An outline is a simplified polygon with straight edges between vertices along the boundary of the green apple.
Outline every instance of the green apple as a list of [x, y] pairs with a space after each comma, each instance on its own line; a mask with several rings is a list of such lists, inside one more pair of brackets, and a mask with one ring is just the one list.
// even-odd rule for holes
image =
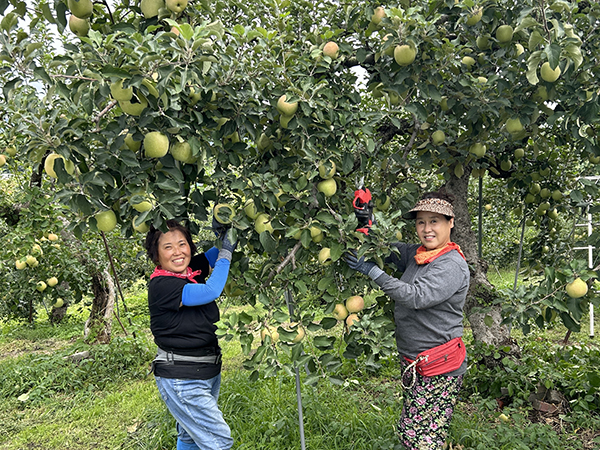
[[110, 84], [110, 91], [113, 98], [118, 101], [130, 101], [133, 96], [133, 87], [130, 86], [126, 88], [123, 88], [123, 84], [124, 80], [121, 79]]
[[381, 6], [377, 6], [379, 7], [376, 7], [373, 14], [371, 18], [371, 23], [375, 25], [380, 25], [381, 22], [384, 17], [386, 17], [386, 14], [385, 9]]
[[477, 38], [476, 42], [477, 46], [480, 50], [487, 50], [490, 46], [489, 40], [488, 36], [482, 35]]
[[511, 118], [506, 121], [505, 125], [507, 132], [513, 134], [521, 132], [523, 130], [523, 126], [519, 118]]
[[385, 194], [384, 193], [385, 199], [382, 201], [380, 197], [376, 198], [375, 204], [376, 208], [380, 211], [386, 211], [388, 210], [391, 203], [391, 197]]
[[17, 154], [17, 150], [15, 146], [10, 146], [6, 148], [5, 151], [9, 156], [13, 157]]
[[445, 133], [441, 130], [436, 130], [436, 131], [432, 133], [432, 143], [435, 145], [439, 145], [445, 142]]
[[595, 164], [599, 164], [600, 162], [600, 156], [592, 155], [590, 155], [588, 159], [590, 163]]
[[133, 139], [133, 135], [130, 133], [128, 133], [125, 138], [124, 141], [127, 146], [130, 150], [134, 152], [138, 151], [141, 146], [142, 142], [143, 141], [136, 141]]
[[472, 26], [476, 24], [481, 20], [483, 13], [483, 8], [479, 7], [480, 8], [473, 9], [468, 16], [466, 23], [467, 25]]
[[47, 279], [46, 282], [49, 287], [53, 287], [57, 285], [58, 283], [58, 279], [55, 277], [51, 277]]
[[269, 217], [266, 213], [260, 213], [256, 218], [254, 224], [255, 231], [260, 234], [261, 233], [267, 230], [270, 234], [274, 231]]
[[478, 76], [476, 80], [477, 80], [478, 83], [483, 84], [487, 83], [487, 78], [482, 76]]
[[139, 216], [136, 215], [132, 220], [132, 225], [135, 231], [139, 232], [143, 234], [147, 233], [148, 232], [150, 228], [148, 224], [145, 222], [140, 223], [142, 224], [136, 225], [136, 221]]
[[292, 342], [295, 343], [301, 342], [304, 338], [305, 336], [305, 332], [304, 328], [300, 325], [296, 323], [291, 323], [290, 326], [293, 332], [294, 328], [297, 333], [297, 335], [293, 338]]
[[119, 106], [121, 107], [122, 111], [129, 115], [135, 116], [139, 116], [148, 105], [147, 99], [139, 92], [134, 98], [133, 96], [131, 100], [119, 101]]
[[364, 298], [358, 295], [356, 295], [348, 298], [345, 303], [346, 309], [351, 313], [356, 313], [362, 311], [364, 308]]
[[586, 295], [588, 291], [588, 284], [579, 277], [566, 285], [566, 291], [570, 298], [580, 298]]
[[552, 69], [549, 62], [547, 61], [542, 64], [540, 71], [541, 76], [544, 81], [552, 83], [556, 81], [559, 77], [561, 75], [561, 71], [560, 66], [556, 66], [556, 68]]
[[339, 303], [334, 307], [333, 314], [334, 318], [338, 320], [344, 320], [348, 317], [349, 313], [344, 304]]
[[500, 164], [501, 169], [504, 171], [508, 171], [510, 170], [512, 166], [512, 162], [509, 160], [502, 160]]
[[115, 214], [113, 210], [106, 210], [95, 214], [95, 218], [97, 223], [97, 228], [101, 231], [108, 232], [114, 229], [117, 223], [117, 219]]
[[334, 195], [336, 193], [337, 189], [337, 184], [334, 178], [329, 178], [318, 183], [317, 185], [317, 189], [318, 191], [323, 193], [326, 197], [330, 197]]
[[491, 204], [487, 204], [483, 207], [486, 208], [484, 209], [488, 211], [492, 209], [492, 205]]
[[469, 151], [479, 158], [483, 157], [485, 154], [487, 149], [486, 146], [480, 143], [475, 143], [470, 146]]
[[269, 148], [273, 145], [272, 141], [267, 134], [263, 132], [261, 134], [256, 142], [257, 150], [261, 151], [265, 150]]
[[328, 179], [332, 178], [335, 174], [337, 168], [335, 162], [331, 161], [326, 161], [328, 162], [323, 162], [319, 164], [318, 168], [319, 174], [322, 179]]
[[525, 150], [522, 148], [517, 148], [514, 152], [514, 156], [516, 160], [521, 159], [523, 158], [525, 154]]
[[339, 47], [336, 42], [330, 41], [328, 42], [327, 42], [323, 48], [323, 55], [329, 57], [334, 60], [338, 57], [339, 51]]
[[31, 255], [27, 255], [25, 259], [26, 264], [31, 267], [33, 267], [37, 266], [38, 262], [37, 258]]
[[345, 321], [347, 325], [349, 328], [353, 326], [355, 324], [361, 321], [356, 313], [352, 313], [347, 316]]
[[46, 283], [43, 281], [38, 281], [36, 285], [36, 289], [40, 292], [43, 292], [47, 287]]
[[244, 211], [247, 217], [253, 220], [257, 218], [259, 214], [254, 201], [252, 198], [245, 202]]
[[0, 167], [3, 167], [6, 163], [6, 157], [4, 155], [0, 155]]
[[475, 59], [470, 56], [464, 56], [461, 61], [463, 65], [464, 64], [469, 70], [475, 63]]
[[312, 241], [316, 243], [318, 243], [322, 241], [324, 237], [324, 235], [321, 229], [320, 229], [315, 226], [311, 226], [309, 229], [311, 236]]
[[448, 105], [448, 101], [447, 97], [442, 97], [441, 101], [440, 102], [440, 107], [442, 111], [448, 111], [449, 107]]
[[189, 163], [194, 161], [192, 154], [192, 150], [190, 144], [187, 142], [181, 142], [177, 141], [177, 142], [173, 144], [170, 148], [170, 153], [172, 154], [173, 158], [177, 160], [185, 163]]
[[57, 298], [56, 302], [53, 305], [54, 308], [61, 308], [64, 304], [64, 300], [61, 298]]
[[214, 206], [213, 215], [216, 221], [224, 225], [228, 225], [231, 224], [233, 219], [235, 215], [235, 209], [230, 205], [226, 203], [220, 203]]
[[17, 270], [23, 270], [27, 265], [28, 264], [24, 261], [18, 260], [15, 261], [15, 266]]
[[267, 336], [270, 337], [272, 343], [278, 342], [279, 338], [279, 333], [278, 333], [276, 328], [266, 326], [268, 327], [263, 328], [260, 333], [261, 337], [261, 341], [263, 342], [265, 341]]
[[416, 50], [412, 47], [408, 45], [404, 44], [405, 45], [399, 45], [395, 47], [394, 52], [394, 58], [397, 64], [401, 66], [406, 66], [411, 64], [415, 60], [416, 54]]
[[[189, 89], [189, 92], [188, 97], [190, 101], [190, 105], [193, 106], [199, 102], [201, 100], [202, 96], [201, 92], [196, 92], [195, 88], [192, 85]], [[179, 34], [179, 31], [176, 27], [175, 30], [177, 30], [177, 34]]]
[[73, 162], [65, 159], [63, 156], [56, 153], [52, 153], [46, 157], [44, 164], [44, 169], [47, 175], [53, 178], [57, 178], [57, 176], [54, 167], [56, 159], [62, 159], [65, 167], [65, 169], [68, 173], [72, 175], [74, 173], [75, 167]]
[[164, 0], [141, 0], [140, 8], [145, 18], [148, 19], [157, 16], [160, 9], [165, 7], [165, 3]]
[[280, 124], [282, 128], [287, 129], [289, 123], [293, 117], [293, 115], [289, 116], [282, 114], [280, 116]]
[[515, 50], [516, 56], [519, 56], [524, 53], [525, 50], [522, 44], [518, 43], [516, 43], [515, 46]]
[[553, 191], [552, 196], [553, 200], [558, 201], [559, 201], [562, 199], [563, 195], [561, 191], [557, 189]]
[[496, 33], [496, 39], [501, 43], [506, 43], [512, 41], [513, 34], [513, 30], [512, 26], [508, 25], [502, 25], [497, 28]]
[[152, 158], [159, 158], [163, 157], [167, 154], [169, 147], [169, 140], [167, 136], [162, 133], [157, 131], [153, 131], [146, 134], [143, 141], [145, 153], [146, 156]]
[[559, 215], [555, 207], [554, 209], [548, 211], [547, 214], [550, 219], [555, 220], [557, 219]]
[[541, 191], [541, 185], [540, 187], [539, 183], [532, 183], [530, 186], [529, 191], [531, 194], [536, 195], [540, 193]]
[[80, 19], [86, 19], [92, 15], [93, 11], [93, 5], [92, 0], [68, 0], [67, 3], [69, 9], [73, 15]]
[[166, 7], [173, 12], [177, 13], [178, 14], [182, 12], [187, 6], [188, 2], [188, 0], [166, 0]]
[[540, 192], [540, 196], [543, 198], [547, 198], [551, 197], [551, 191], [547, 188], [542, 188]]
[[143, 212], [150, 211], [153, 207], [153, 203], [147, 200], [145, 200], [131, 205], [137, 211], [141, 213]]
[[81, 37], [82, 36], [87, 36], [90, 28], [90, 24], [88, 20], [79, 18], [72, 14], [69, 18], [69, 23], [68, 23], [70, 31], [76, 35]]
[[278, 99], [276, 108], [282, 115], [287, 116], [293, 116], [298, 108], [298, 102], [286, 102], [287, 96], [284, 94]]
[[330, 248], [326, 247], [324, 247], [319, 251], [318, 258], [319, 263], [323, 264], [324, 265], [329, 265], [332, 263], [331, 256], [331, 252]]

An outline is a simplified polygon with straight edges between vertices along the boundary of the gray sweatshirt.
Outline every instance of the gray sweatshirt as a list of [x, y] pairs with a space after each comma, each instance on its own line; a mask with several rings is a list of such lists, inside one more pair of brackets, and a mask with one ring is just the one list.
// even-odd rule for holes
[[[395, 265], [402, 275], [399, 279], [387, 274], [377, 267], [368, 274], [395, 303], [395, 317], [397, 347], [400, 355], [413, 359], [421, 352], [445, 343], [452, 339], [463, 335], [463, 309], [469, 285], [470, 275], [467, 263], [457, 250], [453, 250], [424, 265], [417, 265], [414, 256], [420, 244], [392, 244], [400, 250], [400, 256], [393, 254], [385, 261]], [[446, 375], [457, 376], [466, 373], [467, 360], [461, 367]]]

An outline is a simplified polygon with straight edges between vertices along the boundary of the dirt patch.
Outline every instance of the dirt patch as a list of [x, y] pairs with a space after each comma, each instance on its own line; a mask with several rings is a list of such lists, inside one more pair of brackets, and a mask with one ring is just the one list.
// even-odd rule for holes
[[10, 358], [17, 358], [28, 354], [45, 355], [53, 354], [59, 349], [69, 345], [69, 342], [57, 339], [51, 338], [40, 341], [16, 340], [11, 342], [10, 345], [0, 347], [0, 360]]

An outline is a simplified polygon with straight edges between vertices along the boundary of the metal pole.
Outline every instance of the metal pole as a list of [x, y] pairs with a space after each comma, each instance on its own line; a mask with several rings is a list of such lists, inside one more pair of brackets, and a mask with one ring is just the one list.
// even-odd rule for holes
[[516, 291], [517, 287], [518, 276], [520, 269], [520, 265], [522, 253], [524, 237], [526, 222], [525, 215], [522, 220], [522, 227], [520, 243], [519, 248], [518, 257], [515, 275], [513, 291]]
[[[297, 364], [295, 364], [295, 374], [296, 388], [297, 400], [299, 424], [299, 429], [301, 445], [301, 449], [305, 450], [305, 439], [304, 432], [303, 415], [303, 411], [301, 393], [301, 386], [300, 381], [299, 368]], [[287, 304], [290, 317], [293, 321], [294, 312], [293, 301], [293, 297], [290, 289], [286, 289], [285, 294], [285, 299]]]
[[[594, 338], [594, 305], [590, 302], [589, 306], [590, 324], [590, 338]], [[588, 206], [587, 210], [588, 222], [588, 238], [593, 233], [592, 216], [589, 206]], [[593, 270], [593, 246], [589, 245], [588, 248], [588, 268]]]
[[482, 214], [483, 204], [482, 206], [483, 196], [482, 192], [483, 186], [483, 176], [479, 176], [479, 197], [478, 201], [479, 205], [478, 216], [478, 256], [481, 260], [482, 256], [482, 235], [483, 231], [482, 220]]

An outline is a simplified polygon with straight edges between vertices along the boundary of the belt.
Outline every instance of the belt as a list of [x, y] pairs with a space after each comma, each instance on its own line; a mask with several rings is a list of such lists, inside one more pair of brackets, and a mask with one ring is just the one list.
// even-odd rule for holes
[[157, 355], [153, 361], [153, 363], [165, 363], [173, 365], [177, 362], [192, 362], [201, 363], [220, 364], [222, 356], [221, 354], [214, 355], [200, 356], [192, 356], [182, 355], [176, 354], [171, 351], [165, 351], [159, 347], [157, 351]]

